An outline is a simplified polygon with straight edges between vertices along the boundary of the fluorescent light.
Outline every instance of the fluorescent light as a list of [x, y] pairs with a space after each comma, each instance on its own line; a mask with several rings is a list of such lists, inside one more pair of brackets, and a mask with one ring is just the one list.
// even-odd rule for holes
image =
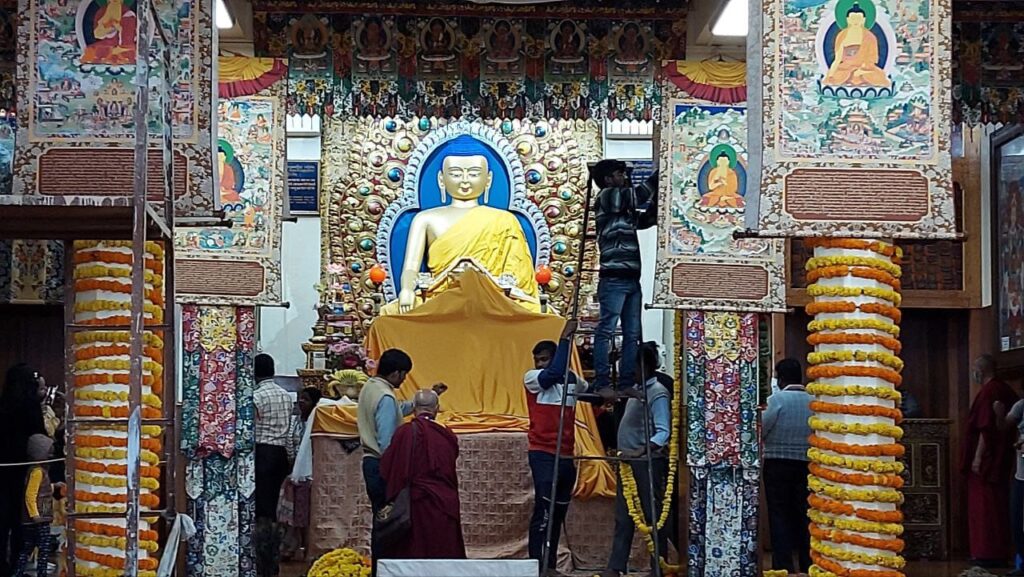
[[234, 27], [232, 16], [225, 3], [225, 0], [216, 0], [216, 11], [215, 16], [216, 26], [218, 29], [225, 30], [230, 29]]
[[732, 37], [745, 37], [748, 33], [748, 4], [747, 0], [728, 0], [726, 7], [722, 11], [713, 26], [712, 33], [715, 36]]

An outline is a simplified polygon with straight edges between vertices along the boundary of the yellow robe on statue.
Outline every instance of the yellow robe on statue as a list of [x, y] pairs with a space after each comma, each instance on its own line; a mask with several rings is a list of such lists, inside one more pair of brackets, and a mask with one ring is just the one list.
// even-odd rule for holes
[[[450, 388], [441, 398], [441, 412], [437, 419], [458, 434], [493, 432], [526, 432], [530, 423], [523, 380], [524, 373], [533, 368], [532, 347], [541, 340], [556, 340], [565, 323], [561, 317], [530, 312], [512, 302], [485, 276], [471, 269], [461, 274], [456, 285], [407, 314], [379, 317], [372, 323], [366, 338], [367, 350], [372, 358], [378, 358], [385, 349], [398, 348], [409, 354], [413, 361], [413, 367], [404, 384], [395, 394], [401, 399], [410, 399], [416, 391], [438, 382], [445, 382]], [[614, 473], [606, 462], [584, 461], [579, 464], [579, 478], [576, 488], [576, 496], [615, 496]], [[313, 424], [313, 434], [328, 434], [344, 437], [358, 436], [355, 407], [318, 407]], [[576, 454], [587, 456], [604, 454], [590, 404], [579, 403], [576, 412]], [[580, 372], [578, 359], [573, 358], [573, 370]]]
[[[468, 212], [429, 246], [427, 261], [429, 271], [436, 278], [464, 259], [469, 258], [485, 269], [496, 279], [505, 274], [515, 277], [517, 287], [529, 300], [517, 299], [517, 303], [532, 311], [539, 311], [538, 287], [534, 277], [533, 258], [521, 225], [513, 213], [487, 206], [479, 206]], [[390, 303], [382, 309], [381, 314], [397, 314], [397, 303]], [[433, 298], [447, 288], [440, 285], [429, 297]], [[423, 304], [417, 295], [416, 306]]]
[[837, 86], [874, 86], [883, 88], [889, 86], [890, 82], [884, 70], [877, 65], [879, 57], [878, 41], [874, 34], [866, 29], [862, 31], [859, 43], [848, 42], [848, 37], [851, 33], [851, 29], [844, 29], [838, 34], [834, 46], [836, 63], [829, 71], [824, 81], [824, 85]]
[[729, 168], [713, 168], [708, 177], [708, 184], [709, 190], [701, 199], [701, 206], [723, 208], [744, 208], [744, 201], [742, 196], [738, 194], [738, 177], [735, 171]]

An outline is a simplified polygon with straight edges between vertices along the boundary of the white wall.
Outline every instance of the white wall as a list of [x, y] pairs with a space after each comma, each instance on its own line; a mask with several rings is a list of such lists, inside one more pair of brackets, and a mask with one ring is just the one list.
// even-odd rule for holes
[[[321, 233], [319, 216], [298, 216], [296, 222], [284, 222], [282, 234], [282, 290], [283, 300], [289, 303], [289, 307], [262, 307], [259, 313], [259, 348], [275, 358], [278, 375], [295, 375], [296, 369], [305, 367], [305, 355], [300, 346], [312, 336], [312, 328], [317, 320], [316, 308], [319, 298], [314, 286], [320, 281], [320, 261]], [[320, 137], [289, 137], [288, 142], [288, 160], [320, 160]]]

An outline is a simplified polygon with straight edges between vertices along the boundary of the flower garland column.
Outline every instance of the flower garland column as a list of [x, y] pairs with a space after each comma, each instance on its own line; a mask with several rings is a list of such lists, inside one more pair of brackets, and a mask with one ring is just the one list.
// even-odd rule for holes
[[811, 577], [903, 577], [902, 535], [902, 464], [897, 460], [903, 453], [899, 391], [903, 362], [899, 359], [900, 249], [884, 242], [844, 239], [815, 239], [807, 241], [815, 255], [807, 262], [808, 294], [814, 298], [805, 311], [814, 318], [808, 327], [808, 341], [815, 349], [808, 356], [808, 392], [816, 397], [811, 406], [810, 490]]

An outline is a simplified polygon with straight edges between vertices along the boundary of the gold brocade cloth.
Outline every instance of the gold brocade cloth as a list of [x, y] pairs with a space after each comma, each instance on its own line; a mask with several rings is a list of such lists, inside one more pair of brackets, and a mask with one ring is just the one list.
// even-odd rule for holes
[[[493, 432], [526, 432], [529, 424], [523, 377], [525, 372], [533, 368], [532, 350], [538, 341], [557, 339], [565, 321], [559, 317], [530, 312], [513, 302], [485, 276], [471, 269], [461, 273], [455, 286], [406, 314], [377, 317], [367, 336], [367, 349], [371, 357], [378, 358], [385, 349], [398, 348], [408, 353], [413, 360], [413, 369], [397, 394], [400, 399], [408, 399], [419, 389], [428, 388], [443, 381], [449, 388], [442, 398], [442, 411], [437, 419], [458, 434]], [[577, 497], [615, 496], [614, 472], [605, 462], [581, 461], [575, 493]], [[315, 413], [312, 434], [357, 438], [355, 407], [318, 407]], [[576, 412], [576, 455], [597, 456], [603, 454], [593, 411], [589, 404], [579, 403]], [[574, 353], [573, 368], [579, 373], [579, 363]]]

